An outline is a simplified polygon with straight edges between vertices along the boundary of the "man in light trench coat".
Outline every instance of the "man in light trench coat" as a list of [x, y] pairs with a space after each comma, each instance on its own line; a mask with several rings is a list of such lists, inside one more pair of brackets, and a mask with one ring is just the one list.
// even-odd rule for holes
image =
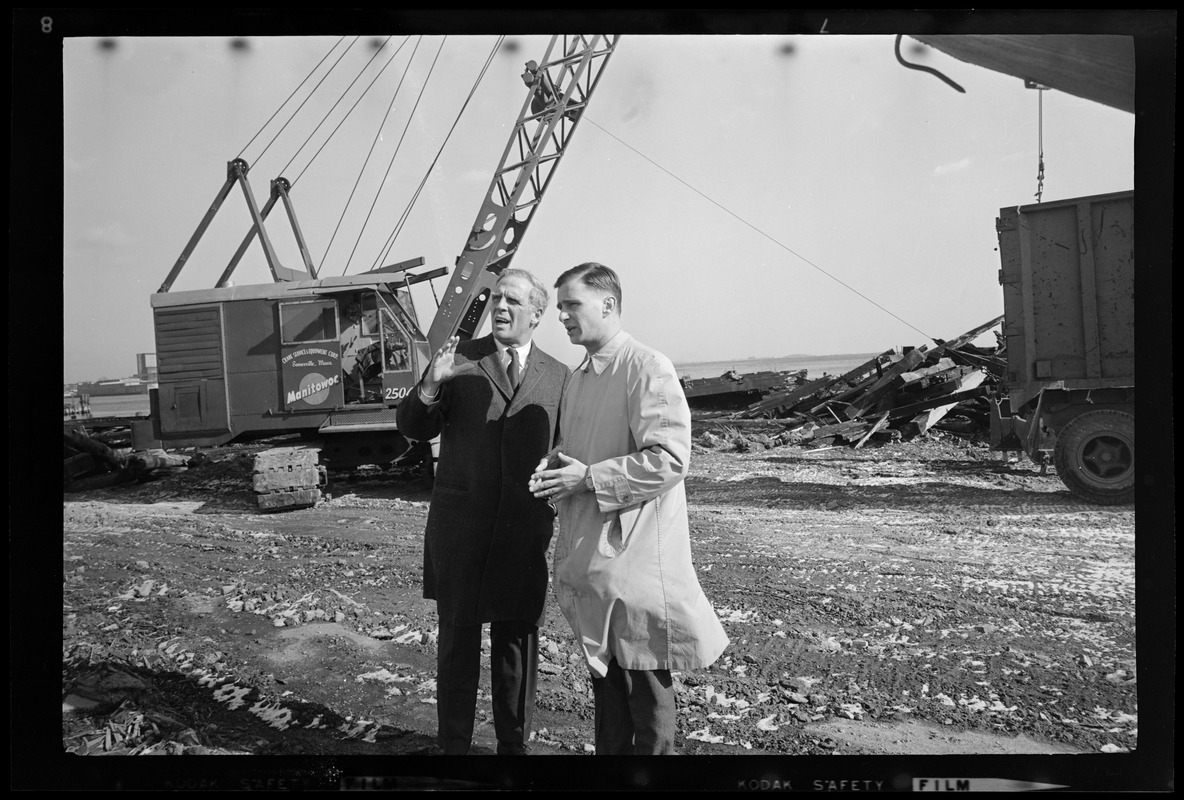
[[535, 496], [556, 504], [559, 512], [553, 583], [559, 604], [576, 636], [592, 674], [595, 703], [595, 754], [674, 754], [676, 708], [671, 672], [703, 668], [717, 660], [729, 641], [697, 579], [692, 562], [684, 481], [690, 457], [690, 411], [675, 370], [668, 357], [632, 338], [621, 326], [621, 290], [618, 276], [608, 267], [590, 262], [565, 271], [556, 282], [559, 316], [572, 343], [586, 347], [586, 358], [570, 377], [561, 408], [562, 428], [559, 446], [541, 461], [530, 482]]
[[466, 754], [470, 751], [479, 679], [483, 623], [490, 623], [492, 703], [498, 754], [527, 754], [536, 685], [538, 627], [542, 622], [548, 582], [546, 555], [553, 532], [554, 512], [547, 502], [532, 497], [527, 482], [537, 462], [557, 441], [560, 399], [569, 374], [568, 367], [542, 351], [531, 339], [547, 304], [547, 286], [525, 270], [506, 269], [491, 292], [492, 335], [464, 342], [453, 336], [437, 351], [416, 390], [397, 406], [398, 429], [411, 439], [425, 441], [440, 435], [440, 451], [425, 534], [423, 596], [436, 601], [439, 620], [437, 686], [438, 743], [444, 754]]

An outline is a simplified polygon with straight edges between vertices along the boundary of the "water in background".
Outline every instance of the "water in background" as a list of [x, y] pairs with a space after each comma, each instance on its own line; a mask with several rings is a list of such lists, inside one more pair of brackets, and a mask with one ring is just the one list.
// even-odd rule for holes
[[100, 417], [105, 416], [120, 416], [147, 415], [150, 411], [150, 402], [148, 393], [134, 395], [96, 396], [90, 396], [90, 407], [92, 416]]
[[693, 362], [674, 365], [679, 376], [693, 379], [718, 377], [732, 369], [741, 374], [767, 371], [784, 372], [796, 372], [802, 369], [807, 369], [806, 380], [813, 380], [822, 377], [824, 373], [837, 377], [869, 361], [880, 353], [861, 354], [811, 355], [796, 355], [774, 358], [759, 358], [724, 361]]

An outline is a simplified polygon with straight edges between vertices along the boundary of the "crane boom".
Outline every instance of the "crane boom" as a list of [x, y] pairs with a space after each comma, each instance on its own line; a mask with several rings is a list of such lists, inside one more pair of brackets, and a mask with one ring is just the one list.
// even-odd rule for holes
[[[612, 34], [553, 36], [541, 64], [530, 60], [522, 77], [530, 89], [494, 176], [428, 333], [429, 346], [433, 352], [454, 334], [470, 340], [486, 316], [491, 287], [512, 259], [570, 141], [619, 37]], [[552, 55], [562, 38], [562, 44], [553, 60]]]

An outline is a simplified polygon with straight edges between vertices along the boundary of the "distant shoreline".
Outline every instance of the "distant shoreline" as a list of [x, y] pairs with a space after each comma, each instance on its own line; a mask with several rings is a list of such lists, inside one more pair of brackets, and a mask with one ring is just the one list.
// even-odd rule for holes
[[878, 351], [866, 353], [846, 353], [821, 355], [811, 354], [790, 354], [764, 357], [760, 356], [745, 356], [732, 359], [716, 359], [674, 362], [676, 367], [705, 364], [728, 363], [734, 363], [741, 364], [754, 361], [798, 360], [802, 361], [811, 360], [841, 360], [858, 359], [869, 360], [885, 351]]
[[807, 355], [803, 354], [761, 358], [744, 357], [733, 360], [715, 360], [691, 362], [676, 362], [674, 366], [679, 377], [695, 379], [718, 377], [731, 370], [741, 374], [769, 371], [780, 372], [796, 372], [806, 368], [808, 379], [815, 379], [825, 374], [840, 375], [880, 355], [883, 351], [868, 353], [817, 355]]

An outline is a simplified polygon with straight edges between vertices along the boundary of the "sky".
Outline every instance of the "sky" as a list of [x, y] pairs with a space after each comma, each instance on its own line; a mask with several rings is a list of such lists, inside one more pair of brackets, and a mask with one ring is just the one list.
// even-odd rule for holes
[[[1000, 208], [1035, 202], [1041, 146], [1044, 201], [1133, 189], [1135, 115], [1059, 92], [1027, 90], [1021, 80], [957, 60], [905, 37], [905, 58], [939, 70], [966, 88], [960, 94], [935, 77], [897, 64], [892, 35], [622, 35], [514, 260], [550, 286], [564, 269], [589, 260], [609, 265], [622, 279], [624, 327], [678, 363], [801, 354], [868, 353], [951, 338], [1003, 314], [994, 224]], [[383, 264], [423, 256], [426, 268], [454, 266], [525, 98], [523, 63], [543, 57], [548, 35], [510, 36], [496, 53], [494, 35], [393, 36], [377, 31], [356, 40], [334, 36], [72, 37], [63, 38], [63, 369], [65, 383], [133, 375], [137, 353], [155, 351], [150, 298], [168, 274], [225, 180], [227, 161], [247, 158], [254, 195], [263, 204], [271, 178], [288, 177], [300, 227], [323, 276], [361, 273], [374, 265], [436, 154], [440, 156]], [[211, 288], [251, 223], [240, 192], [234, 190], [180, 274], [172, 291]], [[545, 350], [573, 366], [583, 357], [559, 325], [553, 294], [535, 340]], [[282, 105], [323, 58], [344, 53], [339, 65], [279, 136], [274, 136], [297, 102]], [[267, 228], [285, 266], [301, 264], [290, 230], [278, 208]], [[271, 281], [258, 243], [233, 277], [237, 284]], [[427, 283], [414, 287], [417, 311], [426, 332], [436, 304]], [[371, 79], [374, 84], [314, 159], [313, 154]], [[491, 51], [494, 59], [459, 121], [458, 114]]]

